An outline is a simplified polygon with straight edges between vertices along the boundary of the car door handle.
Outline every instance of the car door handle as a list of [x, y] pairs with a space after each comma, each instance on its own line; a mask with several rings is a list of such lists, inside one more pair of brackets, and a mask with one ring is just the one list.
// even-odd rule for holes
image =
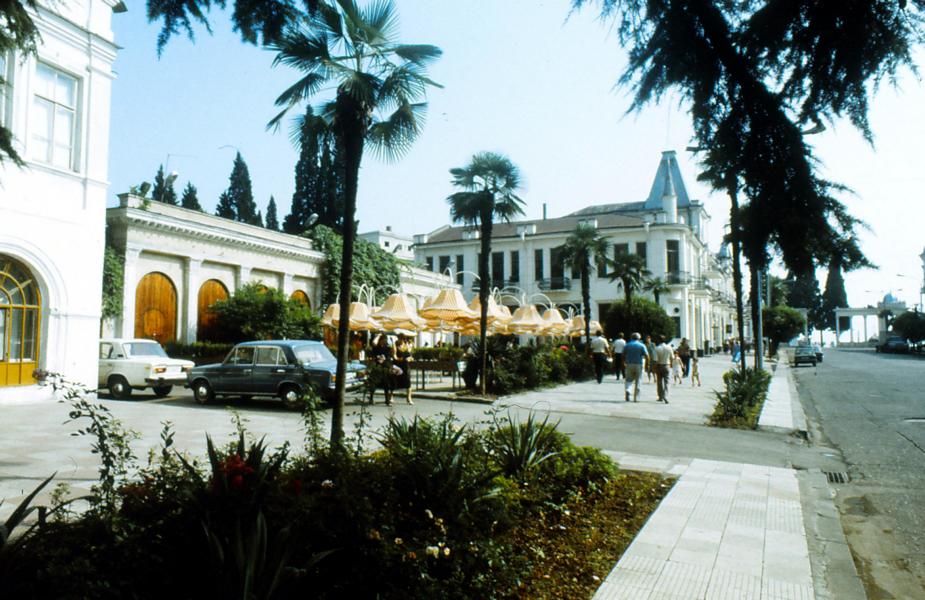
[[252, 369], [245, 369], [241, 371], [245, 374], [248, 374], [252, 372]]
[[276, 369], [275, 372], [278, 373], [284, 373], [287, 371], [284, 369]]

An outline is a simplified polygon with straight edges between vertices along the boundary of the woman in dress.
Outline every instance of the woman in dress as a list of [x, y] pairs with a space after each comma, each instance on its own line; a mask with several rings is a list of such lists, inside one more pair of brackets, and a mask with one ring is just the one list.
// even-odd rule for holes
[[411, 339], [404, 336], [400, 336], [395, 349], [396, 360], [394, 366], [401, 370], [400, 375], [396, 370], [395, 377], [395, 389], [406, 389], [406, 401], [408, 405], [413, 405], [412, 394], [412, 386], [410, 370], [410, 363], [413, 359], [412, 357], [413, 343]]
[[395, 379], [392, 373], [392, 369], [394, 361], [394, 352], [385, 334], [380, 334], [370, 354], [372, 361], [369, 374], [370, 396], [370, 404], [373, 404], [375, 391], [378, 387], [382, 387], [384, 392], [386, 405], [392, 405], [392, 401]]

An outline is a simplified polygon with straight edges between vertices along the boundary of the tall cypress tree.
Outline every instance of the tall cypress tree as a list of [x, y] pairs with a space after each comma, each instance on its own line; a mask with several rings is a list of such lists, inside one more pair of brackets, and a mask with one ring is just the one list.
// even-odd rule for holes
[[216, 216], [234, 220], [236, 219], [236, 213], [234, 204], [228, 191], [224, 191], [220, 196], [216, 211]]
[[808, 310], [807, 323], [809, 329], [823, 329], [825, 325], [821, 317], [821, 306], [822, 300], [817, 279], [814, 270], [809, 270], [797, 275], [789, 273], [786, 282], [788, 288], [787, 299], [787, 305], [796, 308], [804, 308]]
[[241, 222], [257, 225], [263, 225], [258, 220], [256, 204], [253, 197], [252, 186], [247, 166], [240, 153], [237, 153], [234, 162], [229, 181], [229, 187], [227, 193], [234, 208], [234, 218]]
[[160, 164], [154, 179], [154, 184], [152, 194], [154, 200], [159, 201], [176, 206], [178, 203], [178, 198], [173, 186], [173, 181], [168, 182], [164, 172], [164, 166]]
[[302, 233], [307, 227], [308, 219], [313, 213], [318, 215], [317, 223], [326, 225], [341, 233], [343, 225], [343, 186], [342, 161], [338, 160], [338, 153], [334, 139], [323, 120], [315, 116], [310, 106], [302, 120], [299, 136], [300, 154], [295, 169], [295, 187], [289, 215], [284, 219], [283, 230], [288, 233], [297, 234]]
[[181, 198], [180, 205], [185, 208], [202, 212], [203, 210], [198, 199], [198, 189], [189, 181], [186, 187], [185, 187]]
[[834, 330], [836, 326], [835, 309], [849, 306], [844, 284], [844, 279], [842, 273], [842, 259], [838, 256], [834, 256], [830, 262], [826, 282], [825, 289], [822, 295], [822, 319], [825, 327]]
[[265, 222], [265, 227], [270, 230], [279, 231], [279, 224], [277, 214], [277, 209], [274, 197], [271, 195], [268, 205]]

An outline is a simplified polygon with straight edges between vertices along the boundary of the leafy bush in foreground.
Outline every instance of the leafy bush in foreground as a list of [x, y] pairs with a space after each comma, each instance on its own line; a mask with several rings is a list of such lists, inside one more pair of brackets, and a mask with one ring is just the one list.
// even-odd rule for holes
[[[495, 418], [483, 432], [459, 425], [452, 416], [432, 419], [392, 420], [380, 435], [383, 448], [375, 453], [333, 451], [314, 440], [315, 419], [305, 417], [307, 443], [302, 453], [291, 453], [287, 445], [271, 453], [262, 442], [248, 442], [240, 420], [237, 438], [225, 446], [208, 441], [208, 460], [203, 463], [175, 452], [169, 423], [164, 426], [161, 451], [150, 454], [148, 466], [100, 475], [116, 485], [114, 493], [92, 495], [90, 510], [44, 524], [21, 535], [1, 556], [0, 577], [10, 598], [192, 598], [215, 597], [268, 598], [518, 598], [536, 557], [523, 551], [513, 533], [568, 513], [567, 503], [581, 501], [617, 474], [612, 461], [595, 449], [576, 447], [547, 420]], [[133, 472], [137, 475], [123, 479], [121, 472]]]
[[725, 389], [714, 393], [717, 399], [717, 403], [713, 414], [710, 418], [710, 424], [715, 426], [724, 427], [753, 429], [757, 427], [757, 422], [770, 385], [771, 375], [767, 371], [748, 368], [744, 370], [734, 369], [724, 373], [723, 380]]

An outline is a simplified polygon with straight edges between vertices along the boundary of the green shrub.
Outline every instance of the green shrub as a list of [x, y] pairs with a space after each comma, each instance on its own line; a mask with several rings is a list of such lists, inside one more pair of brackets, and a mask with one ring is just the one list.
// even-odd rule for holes
[[443, 346], [441, 347], [417, 347], [412, 350], [412, 357], [416, 360], [424, 360], [457, 361], [462, 360], [466, 352], [462, 348], [454, 346]]
[[312, 312], [310, 308], [295, 299], [288, 298], [279, 290], [266, 287], [258, 283], [250, 283], [241, 287], [229, 298], [215, 302], [209, 310], [216, 315], [216, 322], [210, 330], [216, 338], [210, 341], [235, 343], [252, 340], [283, 339], [320, 339], [321, 332], [320, 316]]
[[234, 345], [229, 343], [213, 342], [195, 342], [191, 344], [187, 344], [175, 341], [171, 341], [164, 344], [164, 349], [170, 357], [191, 360], [198, 365], [218, 362], [222, 361]]
[[531, 410], [526, 421], [516, 422], [510, 412], [502, 419], [496, 418], [487, 436], [487, 441], [491, 454], [505, 476], [523, 481], [542, 463], [555, 455], [561, 445], [556, 436], [558, 422], [550, 424], [548, 415], [540, 422]]
[[723, 427], [755, 429], [764, 402], [770, 385], [771, 375], [767, 371], [751, 369], [740, 370], [736, 369], [727, 372], [723, 375], [724, 391], [713, 391], [717, 399], [717, 404], [709, 421], [711, 425]]
[[629, 333], [638, 332], [644, 335], [661, 336], [669, 339], [678, 335], [675, 323], [662, 307], [654, 302], [644, 298], [635, 297], [632, 301], [631, 306], [627, 306], [625, 301], [620, 301], [610, 306], [603, 318], [603, 324], [605, 331], [612, 335], [620, 331]]

